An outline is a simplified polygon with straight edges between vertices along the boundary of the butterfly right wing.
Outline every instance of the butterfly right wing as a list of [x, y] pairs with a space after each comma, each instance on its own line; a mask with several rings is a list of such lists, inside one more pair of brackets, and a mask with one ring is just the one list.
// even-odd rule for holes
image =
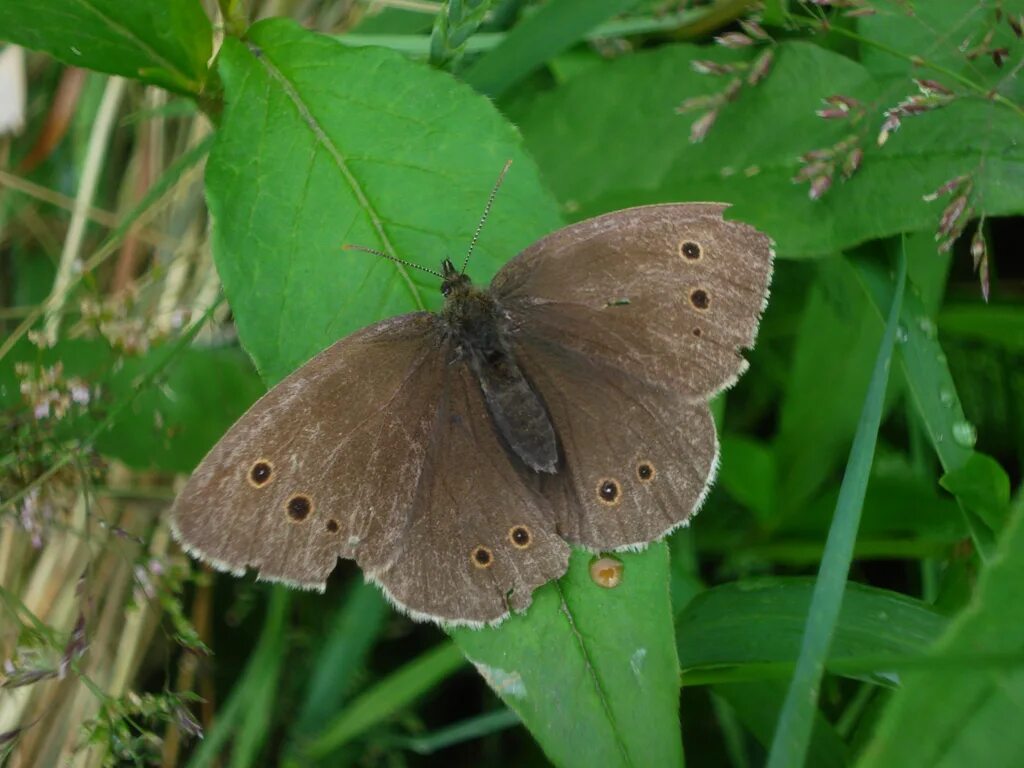
[[514, 326], [559, 342], [607, 368], [624, 371], [640, 381], [677, 391], [693, 402], [705, 400], [733, 382], [747, 366], [739, 350], [753, 347], [772, 272], [773, 254], [770, 239], [747, 224], [723, 219], [724, 204], [689, 203], [644, 206], [610, 213], [563, 228], [532, 245], [506, 264], [493, 280], [490, 291], [509, 314]]
[[172, 531], [188, 552], [222, 570], [239, 575], [251, 566], [261, 578], [321, 591], [339, 556], [353, 559], [363, 542], [371, 542], [378, 559], [386, 559], [393, 532], [401, 529], [415, 499], [446, 371], [435, 315], [423, 312], [391, 318], [336, 342], [267, 393], [243, 415], [201, 463], [175, 501], [172, 511]]

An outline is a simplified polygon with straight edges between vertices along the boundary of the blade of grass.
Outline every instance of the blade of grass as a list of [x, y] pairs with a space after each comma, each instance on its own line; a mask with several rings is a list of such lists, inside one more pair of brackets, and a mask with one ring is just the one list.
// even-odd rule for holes
[[[214, 143], [215, 134], [211, 133], [174, 160], [140, 200], [125, 216], [117, 227], [111, 231], [106, 240], [72, 277], [67, 287], [69, 292], [84, 278], [88, 276], [116, 251], [122, 239], [131, 227], [137, 223], [141, 227], [146, 226], [163, 208], [156, 204], [166, 196], [171, 199], [167, 193], [183, 182], [193, 169], [200, 165]], [[28, 332], [43, 313], [46, 305], [39, 305], [33, 309], [0, 346], [0, 361], [8, 354], [18, 340]]]
[[521, 722], [518, 716], [513, 710], [502, 708], [460, 722], [426, 735], [407, 737], [396, 737], [387, 741], [387, 745], [408, 750], [424, 756], [457, 744], [476, 739], [519, 725]]
[[864, 497], [873, 460], [906, 280], [906, 253], [901, 243], [897, 258], [896, 288], [842, 483], [811, 602], [797, 665], [778, 721], [769, 756], [768, 768], [790, 768], [804, 764], [813, 724], [821, 678], [837, 621], [858, 530]]
[[[949, 366], [937, 335], [935, 325], [919, 299], [910, 293], [903, 304], [901, 311], [901, 326], [906, 332], [906, 343], [902, 344], [898, 357], [913, 403], [946, 475], [954, 473], [985, 460], [973, 458], [974, 430], [964, 413]], [[997, 530], [993, 530], [964, 495], [954, 491], [975, 547], [983, 560], [989, 560], [995, 550]], [[880, 270], [869, 264], [855, 262], [855, 270], [879, 315], [889, 299], [892, 287]], [[1000, 514], [1005, 517], [1005, 507]]]
[[627, 11], [637, 0], [552, 0], [514, 27], [497, 47], [482, 56], [465, 71], [465, 80], [478, 91], [492, 97], [497, 97], [512, 85], [551, 57], [561, 52], [585, 36], [588, 31], [613, 15]]
[[306, 745], [299, 762], [291, 764], [302, 765], [307, 761], [323, 758], [385, 719], [393, 715], [462, 666], [467, 663], [459, 648], [452, 643], [446, 642], [425, 653], [407, 664], [353, 701], [322, 733]]
[[203, 768], [219, 764], [222, 751], [232, 738], [230, 766], [241, 766], [255, 765], [257, 755], [269, 735], [269, 725], [277, 691], [278, 678], [285, 649], [286, 618], [291, 596], [289, 590], [283, 587], [274, 587], [271, 592], [263, 630], [248, 664], [213, 725], [188, 762], [188, 768]]

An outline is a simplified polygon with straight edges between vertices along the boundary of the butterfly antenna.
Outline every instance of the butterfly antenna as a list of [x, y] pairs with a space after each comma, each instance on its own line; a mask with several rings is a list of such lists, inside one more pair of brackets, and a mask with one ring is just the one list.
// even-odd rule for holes
[[470, 257], [475, 247], [483, 227], [486, 221], [498, 191], [502, 183], [504, 178], [512, 163], [512, 159], [509, 159], [499, 175], [492, 189], [488, 199], [482, 216], [472, 238], [466, 255], [464, 261], [461, 273], [464, 274]]
[[355, 250], [370, 253], [387, 259], [397, 263], [423, 271], [438, 277], [444, 279], [444, 275], [439, 272], [409, 261], [403, 260], [381, 251], [363, 246], [350, 244], [346, 244], [342, 246], [342, 250]]

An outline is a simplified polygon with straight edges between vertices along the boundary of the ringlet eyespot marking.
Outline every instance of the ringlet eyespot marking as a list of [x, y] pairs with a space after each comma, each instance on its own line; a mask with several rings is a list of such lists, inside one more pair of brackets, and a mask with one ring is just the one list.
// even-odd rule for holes
[[656, 474], [656, 470], [652, 462], [645, 460], [643, 460], [637, 463], [636, 474], [638, 479], [643, 482], [649, 482], [655, 478]]
[[510, 529], [508, 538], [513, 545], [519, 549], [525, 549], [529, 547], [532, 539], [529, 529], [525, 526], [519, 525]]
[[416, 619], [473, 626], [492, 624], [529, 606], [534, 589], [566, 572], [571, 543], [598, 552], [641, 548], [687, 522], [703, 498], [717, 461], [718, 443], [707, 401], [744, 371], [743, 350], [753, 347], [771, 275], [773, 254], [769, 239], [743, 223], [723, 219], [724, 205], [700, 203], [657, 205], [619, 211], [568, 226], [543, 238], [509, 261], [486, 288], [478, 288], [450, 261], [441, 266], [446, 304], [440, 313], [416, 312], [379, 322], [333, 344], [273, 388], [245, 414], [204, 459], [173, 504], [171, 530], [191, 554], [238, 575], [251, 566], [264, 579], [322, 590], [339, 557], [354, 559], [394, 602]]
[[611, 589], [616, 587], [621, 583], [624, 571], [624, 564], [616, 558], [608, 556], [601, 556], [593, 559], [590, 564], [589, 569], [592, 581], [602, 588]]
[[474, 566], [481, 569], [490, 567], [494, 564], [494, 559], [492, 551], [483, 545], [478, 545], [473, 551], [471, 557]]
[[702, 311], [707, 309], [710, 303], [710, 300], [707, 292], [701, 288], [695, 288], [690, 294], [690, 302], [697, 309]]
[[602, 478], [597, 485], [597, 496], [602, 503], [609, 506], [615, 506], [619, 504], [621, 500], [621, 486], [617, 480], [610, 478]]
[[266, 486], [273, 478], [273, 464], [269, 461], [265, 459], [260, 459], [253, 463], [247, 475], [247, 478], [251, 486], [258, 488]]
[[285, 506], [288, 517], [295, 522], [302, 522], [307, 519], [313, 510], [313, 502], [309, 496], [302, 494], [297, 494], [288, 498]]
[[683, 258], [692, 261], [701, 259], [703, 254], [701, 245], [691, 240], [686, 240], [680, 244], [679, 251]]

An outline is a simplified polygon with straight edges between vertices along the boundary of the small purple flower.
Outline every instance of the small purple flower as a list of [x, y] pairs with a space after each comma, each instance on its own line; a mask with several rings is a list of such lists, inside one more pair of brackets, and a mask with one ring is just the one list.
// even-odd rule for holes
[[73, 383], [70, 388], [70, 394], [72, 401], [80, 405], [87, 405], [90, 401], [90, 393], [88, 387], [81, 383]]
[[832, 177], [829, 173], [815, 178], [811, 183], [809, 193], [809, 197], [813, 200], [818, 200], [828, 191], [832, 184]]
[[755, 60], [747, 76], [747, 83], [752, 86], [755, 85], [765, 78], [770, 71], [774, 60], [774, 54], [772, 48], [766, 48]]
[[700, 117], [691, 125], [690, 138], [690, 143], [700, 143], [704, 139], [716, 120], [718, 115], [718, 109], [712, 109]]
[[690, 67], [699, 74], [723, 75], [732, 73], [734, 69], [732, 66], [720, 64], [710, 60], [693, 60]]
[[878, 135], [877, 140], [878, 147], [884, 145], [888, 139], [889, 135], [894, 132], [899, 128], [901, 123], [900, 118], [895, 111], [891, 110], [886, 113], [886, 119], [883, 124]]
[[49, 417], [50, 413], [50, 404], [49, 400], [47, 400], [36, 404], [33, 410], [33, 414], [36, 420], [42, 420]]
[[850, 178], [859, 168], [863, 160], [863, 150], [860, 146], [856, 147], [847, 155], [843, 165], [843, 174], [844, 178]]
[[822, 119], [840, 119], [848, 117], [849, 111], [843, 108], [830, 108], [826, 109], [817, 110], [815, 114]]
[[965, 193], [955, 197], [943, 212], [936, 235], [936, 240], [951, 235], [967, 209], [968, 201], [968, 197]]
[[754, 40], [747, 35], [739, 32], [730, 32], [723, 35], [715, 36], [715, 40], [718, 44], [728, 48], [735, 49], [747, 47], [753, 44]]

